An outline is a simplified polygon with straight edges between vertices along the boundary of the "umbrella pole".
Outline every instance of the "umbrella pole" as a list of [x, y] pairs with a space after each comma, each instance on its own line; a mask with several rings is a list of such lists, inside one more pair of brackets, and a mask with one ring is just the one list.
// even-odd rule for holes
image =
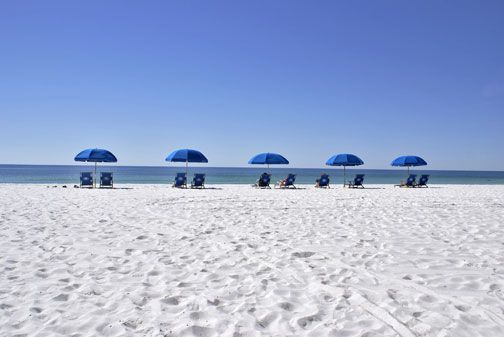
[[186, 182], [188, 178], [188, 160], [186, 160]]
[[344, 176], [343, 183], [343, 187], [345, 187], [346, 183], [346, 166], [342, 166], [344, 167]]
[[96, 173], [97, 169], [97, 162], [95, 162], [94, 174], [94, 178], [93, 182], [94, 184], [94, 188], [96, 187], [96, 183], [97, 175], [96, 177], [97, 171]]

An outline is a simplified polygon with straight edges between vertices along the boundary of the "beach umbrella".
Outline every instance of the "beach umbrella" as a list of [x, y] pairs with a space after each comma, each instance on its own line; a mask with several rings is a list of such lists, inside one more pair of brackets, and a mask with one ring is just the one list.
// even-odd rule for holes
[[364, 164], [364, 163], [360, 158], [355, 155], [351, 154], [339, 154], [333, 156], [326, 161], [326, 165], [331, 166], [343, 166], [344, 168], [344, 173], [343, 186], [345, 186], [346, 178], [346, 166], [358, 166]]
[[248, 164], [266, 164], [269, 169], [269, 165], [282, 164], [289, 164], [289, 162], [286, 158], [279, 154], [275, 153], [260, 153], [251, 158], [248, 162]]
[[188, 172], [188, 162], [204, 163], [208, 163], [208, 159], [199, 151], [191, 149], [180, 149], [174, 151], [166, 157], [165, 161], [174, 162], [186, 162], [186, 177]]
[[95, 162], [93, 184], [96, 185], [96, 171], [98, 162], [117, 162], [117, 158], [110, 151], [103, 149], [93, 148], [95, 149], [87, 149], [82, 151], [75, 156], [74, 160], [81, 162]]
[[409, 156], [401, 156], [392, 161], [391, 164], [393, 166], [397, 166], [402, 167], [406, 166], [408, 169], [408, 176], [409, 174], [409, 168], [412, 166], [423, 166], [428, 165], [426, 161], [420, 157], [411, 155], [407, 155]]

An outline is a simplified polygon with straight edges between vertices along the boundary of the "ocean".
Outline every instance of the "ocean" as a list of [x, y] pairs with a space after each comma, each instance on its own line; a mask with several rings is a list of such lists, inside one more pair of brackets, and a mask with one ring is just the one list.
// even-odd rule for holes
[[[197, 167], [189, 167], [189, 178], [195, 173], [206, 173], [206, 184], [253, 184], [262, 171], [272, 173], [272, 182], [282, 179], [289, 173], [297, 174], [296, 183], [303, 184], [314, 184], [315, 180], [322, 173], [330, 174], [331, 184], [341, 184], [343, 180], [343, 168], [312, 168], [308, 169], [283, 167], [279, 168], [254, 167], [240, 168], [212, 167], [199, 166]], [[80, 171], [93, 171], [94, 165], [0, 165], [0, 183], [26, 183], [49, 184], [78, 184]], [[98, 171], [114, 172], [114, 183], [133, 184], [172, 184], [175, 172], [183, 172], [186, 167], [167, 167], [115, 166], [98, 165]], [[430, 174], [429, 184], [504, 184], [504, 171], [453, 171], [412, 169], [410, 173], [425, 174]], [[350, 180], [357, 173], [365, 174], [364, 184], [396, 184], [407, 177], [407, 168], [387, 170], [363, 169], [346, 169], [346, 180]]]

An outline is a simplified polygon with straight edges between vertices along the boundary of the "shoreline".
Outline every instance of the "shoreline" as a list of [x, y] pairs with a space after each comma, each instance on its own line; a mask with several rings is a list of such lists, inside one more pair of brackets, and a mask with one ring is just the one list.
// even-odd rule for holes
[[[412, 188], [400, 187], [389, 184], [372, 183], [366, 184], [364, 188], [349, 188], [340, 184], [331, 184], [329, 188], [315, 188], [315, 184], [295, 184], [296, 188], [274, 188], [273, 182], [271, 185], [271, 190], [301, 190], [313, 188], [315, 190], [332, 190], [336, 189], [355, 190], [367, 190], [379, 188], [384, 189], [391, 188], [396, 189], [421, 190], [456, 187], [477, 187], [500, 186], [504, 186], [504, 184], [499, 183], [477, 184], [464, 184], [460, 183], [440, 184], [428, 184], [428, 187], [418, 187]], [[209, 190], [217, 188], [222, 189], [228, 187], [243, 187], [247, 186], [254, 190], [268, 190], [268, 188], [254, 188], [252, 181], [251, 183], [231, 183], [209, 184], [205, 184], [205, 188], [173, 188], [175, 190]], [[56, 187], [60, 188], [64, 186], [69, 189], [82, 189], [91, 190], [94, 188], [87, 188], [73, 187], [80, 185], [77, 183], [28, 183], [0, 183], [0, 188], [3, 186], [37, 186]], [[172, 189], [173, 182], [161, 183], [141, 183], [120, 183], [114, 184], [114, 188], [99, 188], [98, 186], [93, 189], [109, 190], [138, 187], [168, 187]], [[365, 187], [367, 186], [372, 186], [369, 188]]]

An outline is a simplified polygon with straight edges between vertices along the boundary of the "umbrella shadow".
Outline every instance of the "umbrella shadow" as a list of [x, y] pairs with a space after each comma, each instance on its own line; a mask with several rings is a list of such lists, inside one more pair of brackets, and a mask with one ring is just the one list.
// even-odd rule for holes
[[197, 188], [192, 188], [188, 187], [190, 188], [185, 188], [182, 190], [202, 190], [200, 191], [209, 190], [223, 190], [223, 188], [219, 187], [213, 187]]
[[[77, 185], [73, 185], [74, 190], [75, 189], [92, 190], [130, 190], [135, 189], [132, 187], [121, 187], [103, 188], [98, 187], [94, 188], [82, 188]], [[66, 184], [61, 187], [63, 188], [67, 188]], [[56, 187], [58, 186], [54, 186], [52, 187]]]
[[272, 189], [277, 190], [290, 190], [294, 191], [299, 190], [305, 190], [308, 188], [304, 187], [288, 188], [275, 188], [275, 187]]

